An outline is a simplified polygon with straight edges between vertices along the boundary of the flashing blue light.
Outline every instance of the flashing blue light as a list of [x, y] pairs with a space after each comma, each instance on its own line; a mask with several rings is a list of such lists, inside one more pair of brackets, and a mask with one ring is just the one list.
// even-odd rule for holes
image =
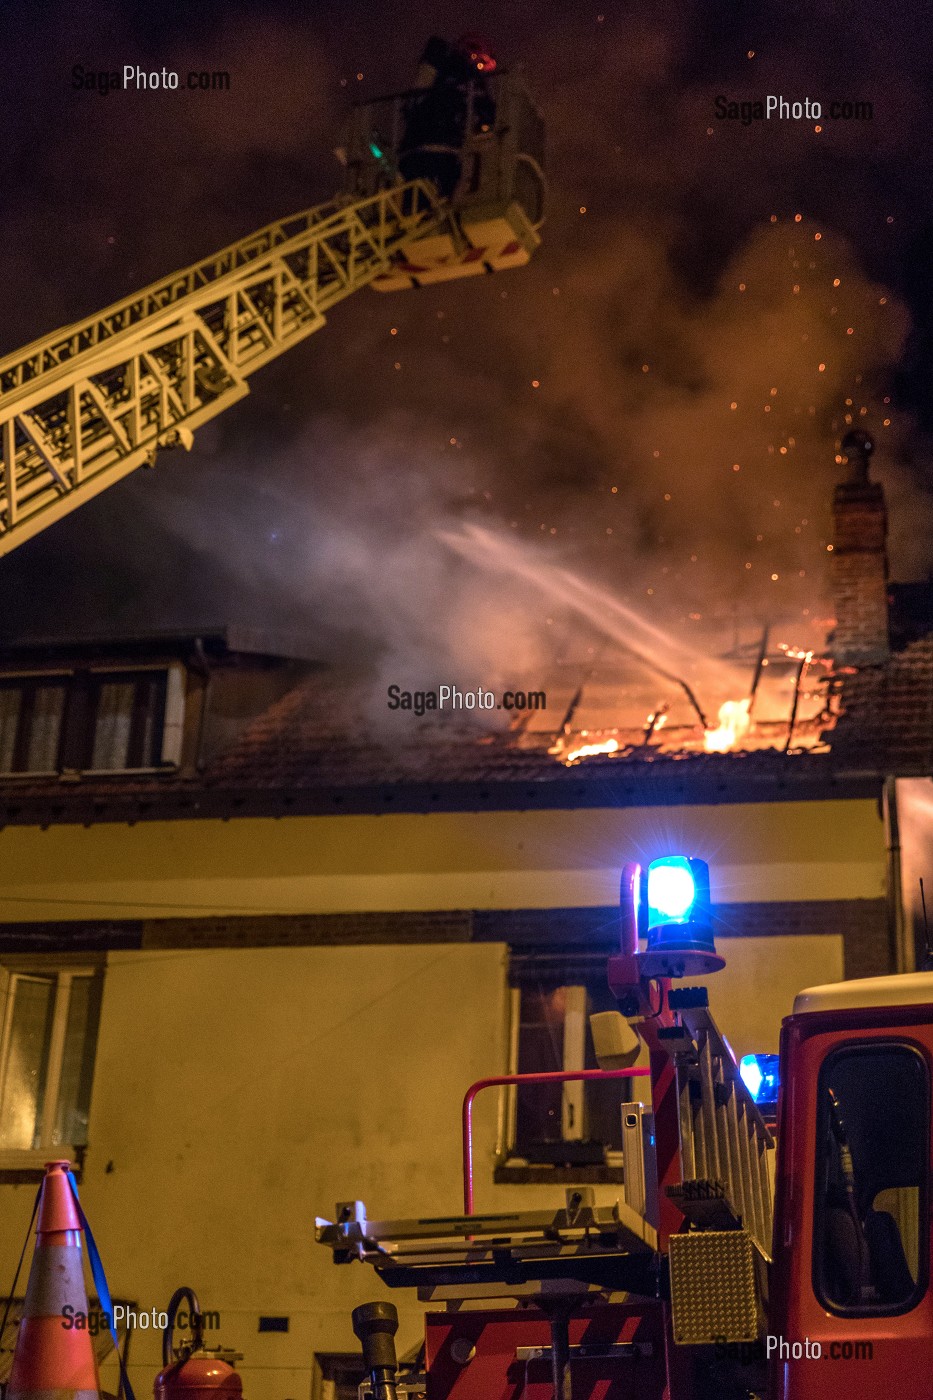
[[646, 940], [645, 950], [639, 956], [642, 975], [679, 978], [712, 972], [724, 966], [723, 960], [716, 952], [712, 928], [712, 915], [708, 867], [703, 860], [679, 855], [664, 856], [649, 863], [646, 879], [641, 883], [637, 932]]
[[[648, 873], [649, 928], [658, 923], [674, 920], [681, 921], [687, 918], [697, 898], [697, 886], [688, 858], [675, 856], [651, 862]], [[655, 914], [662, 916], [656, 919]]]
[[757, 1100], [761, 1086], [764, 1081], [764, 1076], [759, 1066], [757, 1056], [753, 1055], [747, 1055], [742, 1058], [739, 1066], [740, 1074], [753, 1100]]
[[780, 1081], [779, 1056], [775, 1054], [749, 1054], [743, 1056], [739, 1064], [740, 1075], [755, 1103], [762, 1107], [776, 1106]]
[[374, 141], [370, 141], [370, 150], [374, 158], [378, 160], [383, 158], [383, 152]]

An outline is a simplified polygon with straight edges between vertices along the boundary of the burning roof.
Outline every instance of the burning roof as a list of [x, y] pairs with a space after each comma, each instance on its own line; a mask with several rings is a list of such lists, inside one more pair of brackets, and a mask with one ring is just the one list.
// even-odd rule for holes
[[[645, 742], [644, 732], [623, 730], [598, 740], [581, 732], [563, 736], [566, 747], [556, 754], [554, 733], [526, 726], [491, 733], [447, 715], [427, 714], [394, 739], [371, 723], [365, 689], [334, 670], [313, 673], [245, 727], [237, 739], [200, 771], [187, 768], [149, 774], [71, 774], [71, 780], [25, 775], [0, 781], [0, 822], [20, 824], [331, 813], [636, 806], [685, 802], [766, 801], [873, 793], [877, 784], [864, 763], [840, 763], [827, 743], [786, 750], [787, 719], [762, 722], [755, 736], [760, 746], [722, 753], [704, 751], [701, 726], [684, 724], [673, 742], [665, 739], [666, 726]], [[929, 647], [929, 684], [933, 691], [933, 642]], [[767, 747], [766, 722], [780, 743]], [[573, 747], [590, 747], [592, 752], [572, 758]]]
[[[0, 821], [136, 820], [145, 817], [369, 811], [430, 811], [522, 807], [764, 800], [875, 790], [881, 777], [933, 772], [933, 628], [917, 635], [921, 611], [913, 594], [912, 639], [905, 642], [897, 588], [887, 585], [884, 495], [868, 480], [868, 436], [847, 437], [851, 475], [836, 489], [832, 573], [837, 619], [824, 621], [740, 625], [734, 617], [698, 619], [689, 634], [664, 630], [610, 593], [566, 571], [544, 570], [526, 553], [509, 551], [508, 575], [524, 574], [555, 609], [548, 658], [532, 704], [510, 705], [498, 684], [499, 704], [489, 682], [488, 705], [393, 704], [377, 661], [364, 670], [340, 664], [305, 671], [275, 703], [264, 702], [216, 752], [153, 772], [36, 774], [10, 773], [0, 784]], [[476, 529], [459, 540], [486, 554], [503, 549], [490, 533]]]

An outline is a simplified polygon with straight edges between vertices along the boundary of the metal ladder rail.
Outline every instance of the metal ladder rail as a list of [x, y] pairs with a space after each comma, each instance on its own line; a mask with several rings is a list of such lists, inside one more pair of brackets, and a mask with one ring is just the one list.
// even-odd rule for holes
[[[428, 184], [414, 180], [327, 213], [266, 255], [257, 257], [78, 353], [0, 398], [0, 556], [155, 456], [157, 447], [189, 442], [193, 430], [247, 393], [246, 377], [324, 324], [324, 311], [380, 274], [406, 242], [443, 223], [448, 214]], [[185, 273], [176, 276], [187, 286], [191, 279]], [[46, 339], [59, 345], [60, 332]]]
[[766, 1153], [774, 1146], [772, 1137], [738, 1072], [733, 1055], [705, 1008], [685, 1011], [683, 1017], [694, 1043], [693, 1051], [676, 1053], [679, 1107], [681, 1180], [720, 1183], [725, 1193], [723, 1203], [734, 1220], [740, 1220], [766, 1258], [770, 1258], [772, 1222], [771, 1184]]
[[196, 264], [168, 276], [81, 321], [59, 329], [0, 359], [0, 394], [6, 394], [29, 383], [117, 335], [250, 263], [278, 246], [317, 228], [340, 213], [347, 200], [339, 199], [310, 209], [256, 231]]

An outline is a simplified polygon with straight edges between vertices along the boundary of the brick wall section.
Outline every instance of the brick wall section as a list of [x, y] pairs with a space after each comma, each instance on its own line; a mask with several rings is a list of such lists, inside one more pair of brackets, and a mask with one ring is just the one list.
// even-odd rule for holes
[[[461, 942], [502, 942], [521, 948], [559, 951], [577, 946], [604, 954], [618, 946], [619, 914], [615, 906], [584, 908], [359, 913], [114, 921], [11, 923], [0, 926], [0, 952], [68, 952], [112, 949], [230, 947], [319, 946]], [[887, 949], [884, 899], [727, 904], [713, 907], [716, 937], [752, 937], [841, 934], [853, 940], [855, 963], [877, 962]]]
[[717, 937], [743, 937], [844, 934], [847, 928], [884, 929], [885, 900], [852, 899], [747, 903], [714, 906], [714, 932]]
[[[513, 947], [558, 952], [575, 948], [607, 955], [618, 943], [618, 909], [611, 906], [579, 909], [417, 912], [163, 920], [145, 921], [141, 946], [148, 948], [243, 947], [396, 943], [400, 944], [475, 941], [505, 942]], [[847, 976], [866, 975], [889, 970], [885, 900], [806, 901], [720, 905], [713, 910], [716, 937], [757, 937], [799, 935], [842, 935], [846, 942]]]
[[912, 643], [892, 655], [886, 665], [864, 666], [844, 678], [842, 690], [842, 712], [830, 737], [834, 758], [850, 770], [860, 768], [906, 776], [933, 774], [933, 638], [926, 638]]
[[[597, 971], [618, 941], [618, 909], [609, 907], [544, 910], [454, 911], [214, 918], [113, 922], [7, 924], [0, 931], [0, 956], [141, 949], [251, 948], [297, 946], [360, 946], [370, 944], [432, 944], [455, 942], [501, 942], [555, 974], [567, 959], [578, 967], [581, 958], [590, 959]], [[842, 934], [843, 940], [846, 978], [886, 974], [892, 967], [885, 900], [809, 901], [720, 905], [714, 909], [715, 935], [720, 938]]]
[[137, 920], [121, 921], [91, 921], [84, 923], [61, 922], [23, 923], [0, 923], [0, 954], [72, 953], [103, 952], [110, 950], [138, 950], [142, 945], [143, 923]]
[[[846, 979], [881, 976], [891, 973], [895, 968], [895, 954], [889, 929], [885, 901], [852, 901], [865, 906], [861, 914], [855, 913], [843, 927], [844, 959], [844, 975]], [[876, 914], [871, 914], [871, 906], [877, 906]]]
[[880, 484], [871, 482], [844, 482], [836, 487], [833, 505], [834, 538], [831, 569], [836, 625], [833, 641], [833, 651], [837, 662], [844, 665], [881, 663], [887, 658], [889, 649], [886, 543], [887, 521], [883, 490]]
[[883, 488], [879, 482], [846, 481], [836, 485], [833, 504], [834, 534], [834, 551], [869, 551], [884, 554], [886, 546], [887, 520]]
[[468, 942], [472, 939], [470, 911], [438, 911], [430, 912], [248, 916], [146, 921], [143, 926], [142, 947], [149, 948], [320, 946]]

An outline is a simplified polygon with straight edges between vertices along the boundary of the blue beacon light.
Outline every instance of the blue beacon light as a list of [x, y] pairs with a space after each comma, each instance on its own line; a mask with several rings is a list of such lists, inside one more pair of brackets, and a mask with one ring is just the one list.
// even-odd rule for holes
[[648, 887], [649, 929], [667, 921], [682, 921], [687, 918], [698, 897], [697, 882], [691, 866], [692, 862], [687, 857], [673, 856], [652, 862], [648, 871]]
[[673, 854], [650, 862], [642, 888], [639, 932], [646, 940], [645, 950], [638, 957], [645, 976], [677, 978], [707, 974], [724, 967], [724, 960], [716, 951], [713, 935], [708, 865], [700, 859]]
[[780, 1084], [779, 1055], [762, 1053], [744, 1055], [739, 1064], [739, 1072], [753, 1101], [765, 1111], [776, 1106]]

